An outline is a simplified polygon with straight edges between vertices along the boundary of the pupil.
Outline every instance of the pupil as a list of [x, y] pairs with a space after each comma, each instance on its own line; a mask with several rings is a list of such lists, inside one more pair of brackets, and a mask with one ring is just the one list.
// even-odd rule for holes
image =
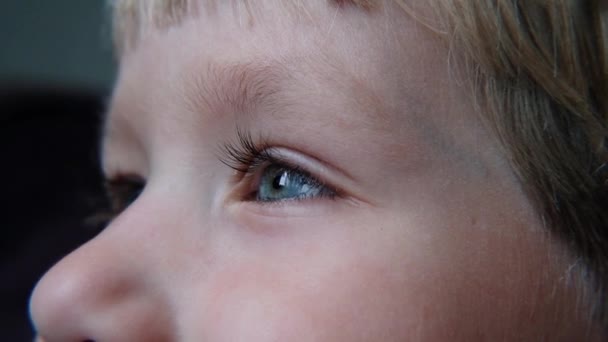
[[273, 189], [277, 190], [281, 189], [286, 186], [287, 176], [287, 172], [285, 171], [280, 171], [277, 175], [273, 180], [272, 185]]

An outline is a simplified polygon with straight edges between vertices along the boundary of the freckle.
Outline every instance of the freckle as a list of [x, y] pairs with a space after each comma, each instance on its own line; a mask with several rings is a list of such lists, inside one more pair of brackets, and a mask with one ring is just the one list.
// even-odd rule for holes
[[473, 216], [472, 218], [471, 216], [471, 225], [474, 226], [477, 224], [477, 218]]

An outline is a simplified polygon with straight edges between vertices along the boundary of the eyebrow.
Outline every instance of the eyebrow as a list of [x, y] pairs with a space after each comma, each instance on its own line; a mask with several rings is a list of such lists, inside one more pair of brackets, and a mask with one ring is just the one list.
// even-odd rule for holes
[[[266, 113], [281, 113], [285, 115], [293, 106], [301, 103], [306, 96], [313, 106], [319, 103], [320, 99], [329, 97], [337, 99], [342, 102], [341, 109], [351, 108], [343, 112], [337, 111], [336, 115], [347, 115], [346, 112], [351, 113], [353, 108], [361, 115], [359, 120], [350, 120], [351, 123], [357, 122], [366, 127], [380, 129], [385, 128], [391, 114], [381, 98], [364, 80], [322, 59], [297, 58], [297, 62], [278, 59], [251, 60], [238, 63], [212, 62], [195, 69], [200, 71], [184, 75], [184, 79], [182, 93], [190, 110], [194, 112], [206, 111], [204, 115], [212, 115], [229, 111], [238, 115], [254, 114], [262, 107]], [[318, 93], [317, 83], [325, 84], [331, 93], [326, 92]], [[297, 90], [305, 89], [309, 93], [302, 93]], [[310, 87], [311, 80], [315, 86]]]
[[[311, 106], [319, 105], [319, 99], [315, 100], [316, 96], [337, 98], [350, 102], [363, 117], [355, 121], [367, 127], [385, 124], [388, 116], [379, 97], [357, 77], [323, 60], [318, 61], [305, 58], [297, 58], [297, 62], [290, 60], [264, 58], [232, 63], [213, 61], [209, 61], [183, 69], [191, 71], [180, 76], [181, 80], [177, 91], [187, 109], [202, 116], [216, 116], [227, 113], [233, 113], [240, 116], [261, 112], [288, 116], [289, 109], [303, 102], [302, 94], [295, 95], [298, 87], [313, 91], [307, 99]], [[105, 140], [111, 135], [110, 116], [117, 120], [121, 119], [128, 121], [125, 116], [119, 114], [128, 112], [129, 101], [119, 100], [114, 96], [112, 103], [105, 115], [101, 139]], [[317, 93], [316, 83], [327, 84], [331, 92]], [[305, 85], [307, 79], [312, 79], [315, 84], [315, 89]], [[351, 110], [335, 112], [339, 115], [350, 115]], [[124, 122], [120, 126], [137, 127]]]
[[229, 64], [207, 63], [205, 72], [185, 75], [186, 80], [184, 92], [187, 104], [195, 111], [199, 111], [203, 108], [211, 111], [227, 107], [232, 111], [239, 113], [249, 113], [261, 105], [275, 105], [282, 99], [278, 95], [285, 90], [283, 86], [291, 76], [289, 71], [285, 64], [280, 61], [274, 60], [272, 61], [253, 61]]

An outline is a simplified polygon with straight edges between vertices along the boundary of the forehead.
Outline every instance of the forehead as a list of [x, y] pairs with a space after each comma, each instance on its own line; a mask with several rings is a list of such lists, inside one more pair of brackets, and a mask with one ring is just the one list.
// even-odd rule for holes
[[250, 21], [256, 12], [263, 12], [270, 8], [275, 9], [280, 8], [298, 16], [308, 14], [309, 8], [314, 2], [318, 6], [320, 2], [335, 7], [343, 7], [350, 6], [359, 8], [363, 10], [370, 10], [376, 6], [378, 0], [314, 0], [308, 1], [294, 0], [278, 1], [280, 2], [240, 0], [119, 0], [112, 0], [114, 37], [115, 47], [119, 54], [133, 48], [146, 32], [152, 30], [164, 30], [176, 25], [180, 25], [185, 20], [191, 17], [201, 15], [211, 15], [221, 6], [229, 5], [240, 16], [247, 16]]
[[[289, 88], [287, 81], [306, 81], [308, 90], [317, 91], [320, 85], [332, 88], [333, 96], [358, 94], [367, 96], [351, 96], [352, 100], [361, 102], [394, 105], [393, 100], [408, 99], [410, 109], [424, 98], [426, 91], [413, 95], [414, 91], [427, 89], [436, 73], [432, 73], [433, 64], [444, 64], [436, 43], [411, 20], [404, 20], [405, 15], [388, 15], [394, 8], [369, 13], [342, 1], [320, 1], [308, 1], [305, 6], [295, 9], [296, 1], [270, 1], [258, 2], [255, 8], [242, 1], [225, 2], [221, 5], [205, 1], [197, 6], [209, 6], [204, 17], [200, 15], [164, 31], [156, 28], [139, 37], [139, 44], [121, 57], [121, 81], [116, 92], [119, 96], [124, 88], [137, 90], [137, 86], [123, 86], [143, 77], [180, 73], [175, 84], [182, 84], [184, 93], [208, 94], [206, 86], [212, 82], [216, 93], [230, 94], [252, 92], [248, 84], [255, 83], [258, 89]], [[146, 80], [146, 84], [161, 83], [165, 80]], [[231, 100], [238, 96], [227, 96]]]
[[[149, 96], [149, 90], [142, 91], [142, 85], [165, 84], [171, 79], [171, 88], [176, 91], [173, 100], [186, 98], [188, 104], [197, 103], [197, 108], [219, 107], [218, 102], [238, 104], [241, 108], [271, 94], [273, 99], [286, 98], [291, 94], [315, 96], [347, 97], [368, 109], [365, 113], [374, 116], [381, 111], [371, 106], [388, 103], [379, 99], [380, 95], [390, 93], [386, 87], [399, 80], [384, 77], [386, 82], [378, 82], [376, 75], [394, 75], [401, 58], [397, 44], [386, 44], [379, 38], [384, 37], [392, 24], [382, 15], [367, 15], [356, 7], [344, 8], [339, 4], [313, 0], [298, 14], [281, 6], [282, 1], [267, 1], [252, 10], [255, 22], [251, 23], [241, 17], [243, 8], [235, 8], [229, 5], [216, 6], [213, 14], [195, 17], [167, 30], [156, 29], [141, 37], [137, 47], [122, 56], [120, 78], [115, 94], [115, 109], [126, 103], [133, 102], [133, 97], [141, 94], [148, 98], [137, 103], [148, 103], [163, 96]], [[409, 23], [401, 23], [400, 28], [411, 32], [415, 27]], [[321, 88], [331, 88], [331, 93], [316, 94]], [[424, 44], [418, 44], [417, 51], [424, 54]], [[118, 110], [117, 112], [132, 112], [134, 110]], [[418, 99], [413, 97], [410, 108]]]

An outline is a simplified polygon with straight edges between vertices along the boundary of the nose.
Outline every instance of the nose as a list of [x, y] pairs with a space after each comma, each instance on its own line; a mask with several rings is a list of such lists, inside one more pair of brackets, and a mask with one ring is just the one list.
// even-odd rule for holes
[[162, 294], [145, 272], [145, 265], [135, 262], [138, 251], [132, 246], [126, 246], [105, 232], [65, 258], [52, 268], [38, 283], [31, 297], [30, 306], [31, 317], [38, 332], [45, 342], [66, 341], [73, 342], [96, 341], [169, 341], [170, 324], [167, 303]]

